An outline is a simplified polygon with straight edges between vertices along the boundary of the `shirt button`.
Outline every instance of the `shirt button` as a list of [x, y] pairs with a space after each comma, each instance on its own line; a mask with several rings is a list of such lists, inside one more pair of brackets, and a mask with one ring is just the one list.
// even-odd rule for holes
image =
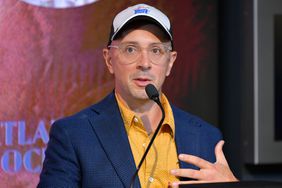
[[136, 117], [134, 117], [134, 122], [137, 123], [138, 122], [138, 118]]
[[149, 177], [149, 181], [151, 184], [154, 180], [154, 178], [153, 177]]
[[145, 148], [146, 147], [146, 143], [144, 143], [141, 145]]

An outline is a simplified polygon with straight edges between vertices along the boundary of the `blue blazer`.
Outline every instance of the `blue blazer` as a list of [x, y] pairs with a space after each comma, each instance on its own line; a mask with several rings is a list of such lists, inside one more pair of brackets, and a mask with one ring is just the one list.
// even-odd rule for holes
[[[56, 121], [52, 126], [50, 132], [50, 137], [47, 148], [45, 153], [45, 157], [38, 187], [43, 188], [51, 187], [58, 188], [88, 187], [86, 188], [103, 187], [129, 187], [131, 178], [136, 169], [134, 160], [129, 143], [127, 135], [114, 94], [112, 93], [100, 102], [72, 116]], [[175, 122], [175, 138], [178, 154], [182, 153], [196, 155], [211, 162], [215, 162], [214, 148], [216, 144], [222, 137], [220, 131], [197, 117], [192, 115], [172, 106]], [[191, 168], [198, 169], [194, 166], [180, 161], [180, 168]], [[139, 179], [136, 177], [134, 187], [140, 187]]]

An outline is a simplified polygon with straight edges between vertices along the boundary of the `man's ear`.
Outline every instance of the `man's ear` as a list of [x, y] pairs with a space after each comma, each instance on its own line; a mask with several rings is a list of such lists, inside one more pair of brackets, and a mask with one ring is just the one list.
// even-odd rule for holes
[[177, 52], [175, 51], [171, 51], [173, 52], [169, 52], [171, 53], [170, 56], [168, 67], [166, 72], [166, 76], [169, 76], [172, 68], [176, 59], [177, 55]]
[[104, 61], [110, 73], [112, 74], [114, 73], [112, 64], [111, 59], [111, 57], [110, 50], [106, 48], [105, 49], [104, 47], [103, 52]]

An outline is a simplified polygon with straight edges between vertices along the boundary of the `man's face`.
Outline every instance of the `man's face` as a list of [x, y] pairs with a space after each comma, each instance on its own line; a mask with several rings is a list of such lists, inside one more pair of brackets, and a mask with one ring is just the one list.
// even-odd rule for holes
[[[111, 46], [115, 46], [109, 49], [104, 49], [104, 55], [105, 61], [110, 73], [114, 74], [115, 80], [115, 92], [121, 96], [125, 100], [141, 100], [148, 99], [145, 90], [145, 86], [150, 83], [154, 85], [157, 89], [160, 92], [166, 76], [170, 74], [171, 69], [176, 58], [176, 52], [166, 51], [164, 55], [157, 61], [150, 57], [154, 51], [155, 44], [159, 45], [164, 43], [163, 39], [157, 36], [163, 36], [162, 32], [159, 28], [154, 25], [150, 24], [151, 25], [145, 25], [133, 30], [128, 31], [121, 39], [112, 42]], [[140, 49], [138, 58], [133, 61], [129, 58], [127, 58], [121, 53], [125, 52], [132, 53], [131, 45], [132, 43], [134, 48], [136, 45]], [[129, 48], [125, 48], [123, 52], [121, 48], [119, 48], [125, 44], [127, 47], [129, 43]], [[164, 47], [168, 47], [168, 41]]]

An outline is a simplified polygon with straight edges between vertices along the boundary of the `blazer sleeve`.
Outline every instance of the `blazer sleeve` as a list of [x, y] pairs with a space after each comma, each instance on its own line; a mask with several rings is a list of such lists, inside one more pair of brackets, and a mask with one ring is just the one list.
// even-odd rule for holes
[[81, 187], [80, 184], [81, 175], [79, 165], [70, 136], [65, 128], [66, 125], [60, 121], [56, 121], [52, 126], [50, 132], [50, 137], [45, 154], [45, 158], [42, 171], [40, 175], [40, 179], [39, 183], [37, 187], [40, 188], [62, 188], [69, 188]]

